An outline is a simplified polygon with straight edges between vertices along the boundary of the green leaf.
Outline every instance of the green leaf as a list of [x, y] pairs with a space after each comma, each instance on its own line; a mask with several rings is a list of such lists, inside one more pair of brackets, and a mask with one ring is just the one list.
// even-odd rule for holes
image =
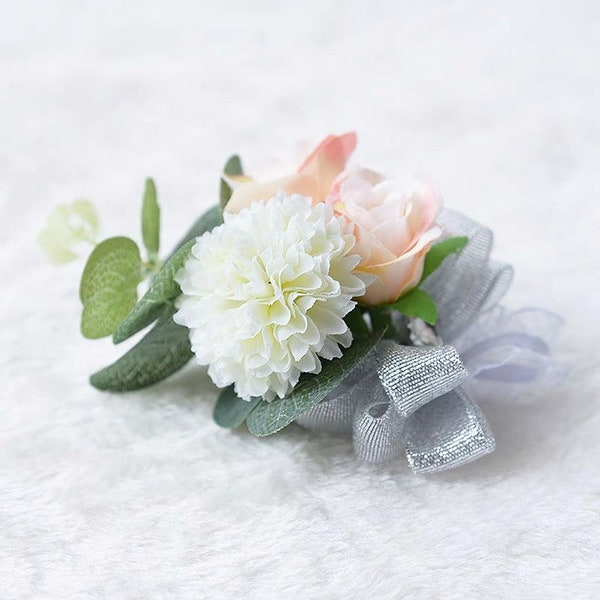
[[236, 428], [243, 424], [250, 412], [261, 402], [261, 398], [254, 398], [250, 401], [246, 401], [240, 398], [235, 394], [233, 386], [230, 386], [222, 391], [217, 401], [213, 415], [214, 421], [220, 426], [226, 428]]
[[344, 317], [344, 320], [351, 331], [354, 339], [367, 336], [371, 333], [371, 331], [364, 318], [362, 309], [358, 304], [353, 310]]
[[271, 402], [261, 401], [247, 418], [247, 425], [250, 432], [257, 436], [265, 436], [273, 434], [291, 423], [299, 416], [323, 400], [330, 391], [342, 382], [365, 357], [383, 336], [384, 331], [379, 331], [369, 336], [354, 341], [350, 348], [346, 349], [342, 357], [331, 361], [325, 361], [321, 372], [317, 375], [304, 375], [291, 393], [283, 399], [277, 398]]
[[141, 260], [139, 250], [134, 241], [125, 237], [114, 237], [104, 241], [97, 246], [89, 257], [83, 272], [80, 285], [80, 298], [83, 304], [83, 311], [81, 321], [81, 332], [85, 337], [94, 339], [109, 336], [137, 302], [137, 286], [141, 278]]
[[142, 236], [144, 245], [148, 252], [150, 257], [154, 257], [158, 255], [159, 247], [160, 210], [157, 198], [157, 193], [154, 181], [148, 177], [145, 183], [145, 188], [142, 206]]
[[220, 207], [215, 205], [207, 211], [200, 217], [199, 217], [178, 243], [169, 258], [170, 259], [179, 248], [191, 240], [202, 235], [206, 232], [210, 231], [217, 226], [223, 224], [223, 216]]
[[424, 291], [418, 288], [415, 288], [402, 296], [395, 302], [387, 306], [400, 312], [409, 317], [418, 317], [430, 325], [434, 325], [437, 319], [437, 307], [432, 297]]
[[186, 235], [166, 263], [163, 269], [154, 277], [147, 291], [144, 295], [114, 332], [113, 343], [119, 343], [130, 337], [156, 320], [163, 307], [177, 297], [180, 293], [179, 285], [174, 281], [174, 276], [184, 264], [195, 242], [196, 237], [212, 229], [223, 222], [219, 207], [215, 206], [200, 217]]
[[45, 252], [51, 262], [55, 264], [62, 264], [74, 260], [78, 255], [74, 250], [80, 244], [84, 242], [90, 243], [95, 245], [99, 227], [98, 216], [92, 203], [87, 200], [81, 199], [68, 204], [58, 205], [48, 216], [45, 228], [37, 235], [37, 242]]
[[461, 250], [468, 243], [468, 237], [464, 236], [452, 237], [432, 246], [425, 256], [424, 267], [420, 283], [426, 279], [433, 272], [438, 268], [446, 257]]
[[[232, 155], [227, 161], [224, 167], [223, 172], [227, 175], [243, 175], [243, 170], [240, 158], [238, 155]], [[220, 204], [221, 210], [223, 210], [231, 198], [232, 190], [225, 180], [221, 177], [220, 184]]]
[[172, 319], [173, 307], [167, 307], [156, 324], [137, 345], [132, 348], [113, 364], [92, 375], [90, 379], [91, 384], [98, 389], [117, 392], [137, 390], [146, 387], [164, 379], [183, 367], [193, 355], [191, 351], [188, 332], [187, 328], [177, 324]]
[[181, 292], [179, 285], [174, 279], [175, 275], [183, 266], [196, 240], [190, 240], [179, 249], [168, 261], [162, 270], [155, 276], [146, 292], [116, 329], [113, 335], [113, 342], [117, 344], [127, 339], [156, 320], [162, 311], [165, 305], [174, 300]]

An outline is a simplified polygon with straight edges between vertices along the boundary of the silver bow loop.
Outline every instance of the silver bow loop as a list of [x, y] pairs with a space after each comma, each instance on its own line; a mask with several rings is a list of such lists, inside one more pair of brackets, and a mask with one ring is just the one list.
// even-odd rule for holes
[[343, 434], [352, 434], [354, 416], [358, 408], [370, 402], [374, 390], [380, 385], [376, 371], [377, 360], [376, 347], [344, 381], [327, 395], [324, 400], [304, 413], [296, 419], [297, 423], [305, 428], [326, 433]]
[[472, 316], [474, 318], [482, 311], [497, 305], [511, 286], [514, 276], [514, 270], [512, 266], [508, 264], [494, 261], [490, 261], [487, 267], [482, 273], [481, 279], [479, 283], [480, 289], [479, 296], [481, 300], [478, 308]]
[[475, 402], [474, 403], [460, 387], [430, 402], [409, 418], [405, 427], [407, 459], [412, 470], [417, 473], [433, 473], [457, 467], [477, 459], [495, 450], [495, 440], [487, 420]]
[[512, 267], [506, 264], [490, 262], [489, 257], [493, 242], [493, 234], [491, 230], [454, 211], [444, 210], [439, 220], [441, 226], [447, 236], [466, 236], [470, 239], [460, 253], [447, 257], [439, 268], [423, 283], [423, 288], [431, 294], [436, 303], [439, 317], [436, 332], [446, 341], [452, 339], [466, 329], [480, 312], [498, 302], [510, 287], [513, 275]]
[[429, 401], [451, 390], [467, 378], [468, 374], [455, 348], [451, 346], [402, 346], [389, 341], [382, 341], [378, 347], [380, 358], [377, 368], [377, 372], [382, 385], [398, 413], [404, 417], [407, 417]]
[[357, 381], [357, 373], [353, 374], [320, 403], [297, 419], [298, 424], [313, 430], [334, 433], [352, 433], [355, 452], [360, 458], [372, 462], [386, 462], [403, 454], [406, 448], [405, 427], [409, 417], [435, 398], [450, 391], [464, 381], [468, 375], [458, 354], [452, 346], [421, 347], [402, 346], [392, 341], [383, 340], [358, 368], [363, 374], [367, 367], [371, 371]]
[[353, 445], [355, 453], [361, 459], [369, 462], [380, 463], [387, 462], [402, 455], [405, 449], [404, 428], [407, 419], [399, 414], [391, 402], [385, 390], [381, 384], [375, 381], [375, 385], [372, 389], [370, 401], [361, 407], [355, 413], [353, 421]]

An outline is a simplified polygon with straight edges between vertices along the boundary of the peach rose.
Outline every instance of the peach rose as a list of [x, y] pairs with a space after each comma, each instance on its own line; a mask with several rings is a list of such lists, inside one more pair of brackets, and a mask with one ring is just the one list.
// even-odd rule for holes
[[327, 137], [313, 150], [294, 174], [270, 181], [264, 182], [255, 182], [246, 177], [228, 177], [227, 180], [232, 184], [233, 190], [231, 198], [226, 207], [226, 212], [236, 213], [248, 206], [255, 201], [267, 201], [280, 191], [288, 193], [297, 193], [312, 198], [313, 203], [321, 202], [325, 200], [335, 180], [345, 167], [347, 161], [356, 146], [356, 135], [353, 131], [339, 136], [331, 135]]
[[373, 275], [376, 279], [369, 286], [365, 295], [358, 299], [362, 304], [373, 306], [392, 302], [418, 285], [422, 274], [425, 256], [433, 241], [441, 236], [441, 229], [434, 224], [441, 208], [441, 203], [431, 185], [419, 181], [409, 193], [402, 193], [380, 174], [366, 169], [356, 169], [341, 176], [331, 189], [327, 201], [333, 205], [336, 211], [347, 219], [357, 241], [354, 250], [362, 257], [357, 271]]

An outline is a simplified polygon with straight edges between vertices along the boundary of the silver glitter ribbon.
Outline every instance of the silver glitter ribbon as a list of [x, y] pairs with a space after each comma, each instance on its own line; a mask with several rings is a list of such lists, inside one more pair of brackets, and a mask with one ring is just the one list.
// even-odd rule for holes
[[[560, 324], [560, 317], [540, 309], [527, 309], [511, 313], [497, 304], [509, 288], [513, 273], [511, 266], [489, 260], [493, 237], [491, 230], [454, 211], [444, 210], [439, 221], [446, 237], [467, 236], [470, 240], [460, 253], [446, 258], [441, 267], [426, 280], [423, 287], [435, 300], [439, 310], [435, 333], [418, 321], [409, 323], [414, 345], [408, 347], [390, 339], [381, 341], [353, 372], [319, 404], [300, 416], [296, 422], [311, 430], [340, 434], [351, 434], [355, 452], [360, 459], [376, 463], [386, 462], [405, 454], [411, 469], [416, 473], [433, 473], [453, 468], [480, 458], [496, 449], [493, 433], [478, 403], [499, 389], [516, 387], [558, 374], [549, 356], [549, 341]], [[406, 319], [400, 315], [394, 315], [406, 328]]]

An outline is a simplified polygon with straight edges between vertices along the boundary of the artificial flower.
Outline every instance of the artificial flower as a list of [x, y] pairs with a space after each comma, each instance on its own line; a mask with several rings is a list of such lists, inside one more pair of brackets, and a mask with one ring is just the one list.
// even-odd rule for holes
[[225, 210], [231, 213], [236, 213], [256, 201], [267, 201], [280, 191], [298, 194], [311, 198], [313, 204], [324, 201], [337, 177], [343, 170], [356, 145], [356, 135], [353, 131], [339, 136], [329, 135], [313, 150], [300, 166], [296, 173], [266, 182], [255, 182], [244, 176], [238, 177], [229, 177], [227, 182], [233, 185], [233, 192]]
[[45, 228], [38, 234], [37, 241], [46, 253], [51, 262], [58, 264], [66, 263], [76, 259], [78, 255], [75, 251], [78, 245], [84, 243], [95, 244], [99, 228], [98, 216], [92, 203], [87, 200], [82, 199], [74, 201], [68, 205], [64, 204], [59, 205], [49, 214]]
[[312, 206], [309, 198], [280, 192], [266, 203], [256, 202], [237, 214], [226, 214], [224, 224], [198, 238], [184, 267], [175, 277], [182, 290], [174, 320], [190, 329], [191, 346], [199, 364], [208, 365], [208, 374], [219, 388], [234, 384], [237, 395], [246, 400], [259, 396], [271, 401], [275, 396], [283, 397], [297, 384], [301, 373], [320, 373], [320, 358], [331, 359], [341, 356], [340, 346], [349, 348], [353, 336], [343, 319], [356, 304], [351, 298], [365, 294], [365, 283], [353, 271], [361, 259], [353, 252], [355, 237], [346, 231], [343, 222], [325, 202]]
[[425, 256], [434, 240], [440, 237], [442, 231], [435, 223], [442, 205], [432, 186], [420, 181], [407, 193], [402, 192], [391, 182], [378, 173], [365, 169], [355, 169], [342, 175], [331, 189], [327, 201], [333, 205], [337, 213], [343, 215], [357, 240], [355, 250], [362, 258], [357, 270], [376, 277], [359, 301], [365, 305], [374, 306], [392, 302], [418, 285], [422, 275]]

